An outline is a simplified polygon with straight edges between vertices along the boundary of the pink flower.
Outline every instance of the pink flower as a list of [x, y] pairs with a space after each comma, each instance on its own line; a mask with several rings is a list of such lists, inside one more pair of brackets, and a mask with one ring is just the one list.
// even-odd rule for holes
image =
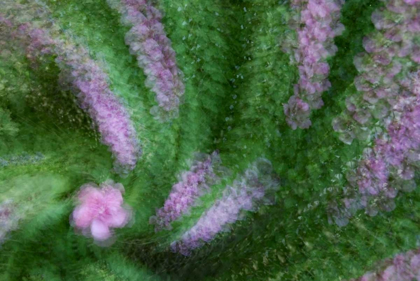
[[123, 200], [122, 193], [124, 190], [122, 184], [115, 184], [111, 181], [107, 181], [102, 184], [100, 189], [94, 184], [87, 184], [81, 187], [78, 197], [80, 204], [73, 212], [71, 220], [73, 225], [80, 230], [86, 235], [92, 235], [95, 240], [100, 241], [108, 240], [112, 235], [111, 228], [123, 228], [129, 221], [131, 212], [128, 208], [123, 206]]

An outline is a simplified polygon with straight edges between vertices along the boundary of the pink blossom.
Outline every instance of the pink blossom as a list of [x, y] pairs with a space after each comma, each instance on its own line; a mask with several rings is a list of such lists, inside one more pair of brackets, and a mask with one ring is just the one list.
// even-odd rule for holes
[[111, 228], [123, 228], [128, 222], [131, 214], [128, 208], [123, 205], [123, 199], [122, 194], [124, 191], [122, 184], [115, 184], [111, 181], [108, 182], [104, 182], [99, 188], [94, 184], [87, 184], [82, 186], [78, 196], [79, 204], [73, 212], [71, 219], [73, 225], [80, 230], [86, 235], [91, 235], [96, 241], [104, 241], [109, 239], [112, 235]]

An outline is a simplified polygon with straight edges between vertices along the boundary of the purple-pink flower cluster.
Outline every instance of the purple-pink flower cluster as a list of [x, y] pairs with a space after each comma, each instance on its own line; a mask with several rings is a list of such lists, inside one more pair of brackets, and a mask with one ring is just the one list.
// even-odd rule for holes
[[270, 190], [275, 190], [279, 184], [273, 174], [271, 164], [268, 160], [260, 158], [254, 163], [240, 176], [233, 182], [232, 186], [227, 186], [223, 193], [222, 198], [218, 199], [200, 218], [196, 224], [192, 228], [185, 232], [179, 240], [172, 243], [171, 247], [174, 252], [178, 252], [184, 255], [189, 255], [192, 250], [198, 248], [214, 239], [219, 232], [228, 229], [229, 225], [237, 221], [244, 210], [251, 211], [256, 210], [257, 206], [257, 202], [261, 202]]
[[201, 154], [197, 154], [194, 162], [189, 171], [182, 173], [180, 177], [180, 181], [174, 185], [168, 199], [165, 202], [163, 207], [158, 210], [156, 216], [152, 216], [150, 219], [150, 223], [155, 225], [155, 231], [159, 231], [163, 229], [171, 229], [171, 223], [179, 218], [189, 210], [196, 203], [198, 198], [210, 189], [210, 185], [219, 183], [220, 177], [220, 173], [223, 172], [223, 167], [220, 166], [221, 161], [218, 152], [215, 152], [211, 155]]
[[71, 217], [71, 223], [86, 236], [92, 236], [96, 242], [101, 242], [108, 241], [112, 236], [111, 228], [122, 228], [129, 222], [131, 215], [129, 208], [123, 205], [123, 199], [122, 194], [124, 191], [122, 184], [114, 184], [112, 181], [101, 183], [100, 189], [94, 184], [87, 184], [82, 186], [78, 196], [79, 205], [74, 210]]
[[146, 84], [156, 95], [158, 106], [151, 109], [151, 113], [161, 120], [165, 120], [169, 118], [175, 118], [178, 114], [178, 109], [180, 102], [180, 97], [184, 94], [185, 88], [183, 81], [183, 74], [177, 66], [175, 57], [175, 53], [171, 46], [171, 42], [166, 35], [161, 21], [162, 17], [161, 12], [157, 9], [147, 0], [108, 0], [109, 4], [121, 13], [125, 24], [131, 27], [130, 31], [126, 35], [126, 44], [129, 45], [131, 54], [136, 55], [139, 66], [144, 69], [144, 72], [147, 77]]
[[369, 271], [362, 276], [356, 279], [351, 279], [348, 281], [405, 281], [420, 280], [420, 249], [415, 250], [411, 251], [397, 255], [393, 258], [385, 261], [373, 271]]
[[284, 106], [284, 111], [287, 122], [294, 130], [298, 127], [304, 129], [308, 128], [312, 125], [309, 117], [311, 110], [320, 108], [324, 105], [320, 94], [329, 89], [331, 85], [327, 78], [329, 73], [329, 66], [326, 59], [336, 53], [337, 49], [333, 41], [334, 37], [339, 35], [343, 32], [344, 27], [339, 21], [341, 5], [343, 4], [341, 0], [292, 0], [292, 6], [298, 14], [295, 18], [298, 38], [296, 47], [292, 49], [290, 44], [286, 46], [289, 42], [285, 42], [283, 50], [287, 52], [293, 52], [292, 60], [298, 65], [300, 78], [298, 83], [294, 88], [294, 94]]
[[16, 206], [13, 202], [12, 200], [4, 200], [4, 201], [0, 203], [0, 245], [4, 242], [8, 233], [16, 229], [17, 227], [18, 221], [20, 220], [20, 216], [16, 214]]
[[355, 88], [363, 94], [350, 96], [346, 100], [346, 112], [332, 122], [334, 130], [340, 133], [340, 139], [349, 145], [354, 138], [365, 139], [373, 132], [368, 128], [377, 125], [385, 127], [399, 96], [409, 96], [411, 91], [401, 84], [420, 62], [420, 47], [414, 38], [419, 35], [420, 29], [419, 6], [418, 2], [398, 0], [387, 1], [385, 7], [374, 12], [371, 18], [378, 31], [363, 39], [363, 45], [366, 51], [354, 57], [354, 63], [360, 74], [354, 80]]
[[[387, 2], [385, 8], [373, 13], [372, 19], [379, 32], [365, 39], [364, 44], [367, 54], [356, 56], [355, 63], [361, 74], [355, 80], [355, 84], [358, 90], [364, 93], [360, 96], [348, 98], [347, 103], [348, 116], [342, 116], [333, 123], [334, 129], [343, 134], [342, 141], [349, 143], [356, 134], [355, 128], [365, 132], [369, 129], [361, 127], [376, 123], [378, 133], [374, 134], [374, 146], [365, 150], [363, 157], [355, 171], [350, 171], [347, 175], [347, 179], [351, 187], [350, 191], [356, 189], [358, 194], [347, 194], [343, 202], [344, 208], [351, 211], [347, 215], [362, 207], [367, 213], [373, 216], [377, 214], [379, 210], [389, 211], [395, 208], [393, 200], [399, 191], [410, 191], [415, 188], [414, 177], [414, 169], [419, 165], [420, 153], [420, 46], [415, 37], [420, 35], [420, 2], [393, 0]], [[357, 123], [357, 126], [349, 126], [344, 124]]]
[[[7, 24], [15, 39], [25, 43], [27, 57], [34, 62], [44, 55], [56, 55], [55, 61], [61, 70], [61, 76], [60, 80], [68, 82], [76, 93], [82, 108], [89, 113], [96, 124], [101, 135], [103, 143], [109, 146], [116, 160], [115, 166], [119, 172], [133, 169], [141, 152], [134, 127], [130, 119], [129, 113], [110, 89], [107, 75], [95, 61], [91, 59], [87, 49], [75, 44], [60, 34], [60, 30], [52, 23], [45, 18], [40, 26], [36, 26], [31, 22], [13, 22], [13, 16], [1, 15], [1, 23]], [[15, 13], [24, 7], [17, 5]]]

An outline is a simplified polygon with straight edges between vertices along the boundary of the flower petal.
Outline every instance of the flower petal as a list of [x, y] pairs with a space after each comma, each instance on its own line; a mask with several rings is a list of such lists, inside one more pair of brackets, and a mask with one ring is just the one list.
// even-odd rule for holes
[[128, 212], [122, 208], [120, 208], [120, 209], [113, 213], [112, 215], [106, 222], [110, 227], [119, 228], [123, 227], [127, 222], [129, 217], [128, 214]]
[[108, 208], [113, 208], [120, 207], [123, 202], [123, 198], [120, 190], [111, 187], [111, 188], [108, 187], [103, 189], [103, 195], [104, 201], [105, 201]]
[[106, 240], [111, 237], [111, 233], [109, 228], [106, 224], [101, 221], [96, 219], [92, 222], [91, 229], [92, 236], [97, 240], [102, 241]]
[[92, 210], [86, 205], [81, 205], [74, 210], [73, 215], [73, 219], [76, 226], [76, 227], [81, 228], [88, 228], [91, 223], [93, 219], [93, 217]]

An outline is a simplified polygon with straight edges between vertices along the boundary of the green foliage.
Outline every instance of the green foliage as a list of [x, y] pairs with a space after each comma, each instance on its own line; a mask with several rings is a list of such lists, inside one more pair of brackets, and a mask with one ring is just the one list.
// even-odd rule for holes
[[[355, 141], [350, 145], [343, 144], [331, 127], [331, 120], [342, 112], [344, 99], [353, 89], [353, 80], [357, 73], [353, 65], [353, 57], [363, 50], [361, 38], [373, 30], [369, 15], [383, 3], [376, 0], [347, 0], [342, 11], [342, 22], [346, 27], [344, 34], [334, 40], [339, 52], [329, 60], [331, 89], [322, 96], [326, 106], [312, 114], [313, 125], [310, 129], [293, 131], [286, 125], [283, 107], [291, 95], [298, 76], [297, 68], [280, 48], [282, 35], [293, 32], [288, 25], [290, 13], [287, 1], [263, 0], [163, 0], [156, 3], [164, 13], [163, 23], [177, 55], [177, 61], [185, 76], [186, 90], [179, 118], [165, 124], [154, 120], [149, 111], [156, 103], [153, 93], [144, 86], [145, 76], [123, 41], [128, 28], [120, 24], [120, 15], [110, 9], [104, 1], [48, 0], [54, 20], [76, 41], [88, 46], [92, 56], [103, 66], [109, 76], [112, 89], [128, 108], [135, 125], [144, 153], [134, 171], [124, 178], [111, 174], [112, 162], [111, 154], [91, 127], [92, 121], [79, 108], [73, 94], [58, 85], [58, 70], [52, 58], [46, 58], [34, 69], [20, 53], [0, 51], [0, 158], [15, 155], [42, 153], [43, 161], [0, 167], [0, 202], [11, 197], [22, 207], [22, 219], [18, 229], [10, 233], [7, 241], [0, 247], [0, 280], [272, 280], [343, 280], [355, 277], [372, 268], [376, 261], [418, 246], [419, 240], [420, 191], [400, 195], [396, 200], [397, 208], [392, 212], [370, 217], [361, 212], [343, 228], [328, 223], [327, 208], [331, 198], [341, 198], [345, 172], [355, 166], [366, 143]], [[282, 181], [272, 206], [262, 206], [258, 212], [248, 214], [208, 245], [186, 257], [171, 252], [168, 245], [196, 222], [204, 211], [219, 198], [222, 189], [260, 155], [268, 158]], [[108, 179], [123, 183], [126, 190], [125, 201], [133, 207], [135, 221], [131, 227], [117, 230], [115, 244], [107, 248], [100, 248], [90, 239], [77, 234], [69, 223], [69, 217], [74, 207], [74, 195], [81, 185], [90, 182], [100, 183]], [[188, 162], [196, 151], [210, 153], [216, 149], [220, 151], [223, 165], [232, 171], [231, 175], [201, 198], [201, 205], [192, 208], [191, 213], [173, 224], [174, 229], [156, 234], [148, 219], [164, 202], [179, 173], [189, 168]]]
[[10, 113], [7, 110], [0, 108], [0, 135], [4, 137], [11, 137], [15, 136], [18, 132], [19, 131], [18, 126], [15, 122], [14, 123], [10, 117]]

